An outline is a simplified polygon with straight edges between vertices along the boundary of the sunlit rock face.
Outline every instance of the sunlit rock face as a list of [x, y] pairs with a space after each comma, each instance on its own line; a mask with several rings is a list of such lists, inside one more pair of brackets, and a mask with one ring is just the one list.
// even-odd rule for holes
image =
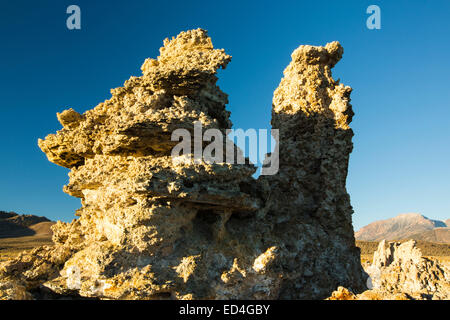
[[359, 294], [355, 294], [343, 287], [339, 287], [330, 297], [331, 300], [441, 300], [446, 300], [450, 299], [450, 270], [448, 265], [444, 261], [423, 257], [421, 252], [414, 239], [403, 243], [397, 242], [388, 242], [382, 240], [379, 244], [378, 248], [374, 253], [372, 263], [365, 266], [365, 270], [369, 276], [367, 283], [370, 290], [365, 291]]
[[361, 268], [359, 250], [355, 248], [351, 216], [353, 212], [345, 185], [346, 181], [349, 157], [352, 150], [352, 139], [353, 133], [349, 126], [353, 115], [350, 99], [351, 88], [340, 83], [332, 78], [331, 69], [342, 57], [343, 49], [338, 42], [332, 42], [323, 47], [303, 45], [298, 48], [292, 53], [292, 61], [284, 71], [284, 76], [274, 94], [272, 113], [272, 127], [279, 130], [279, 173], [265, 178], [271, 189], [268, 213], [272, 220], [272, 233], [282, 240], [285, 255], [280, 261], [286, 276], [290, 279], [283, 282], [283, 289], [280, 293], [280, 298], [317, 298], [326, 295], [331, 286], [346, 283], [355, 290], [359, 290], [364, 277]]
[[417, 245], [416, 241], [412, 240], [403, 243], [393, 242], [388, 243], [384, 240], [379, 243], [378, 250], [374, 253], [372, 264], [365, 268], [370, 277], [370, 281], [369, 285], [373, 291], [366, 292], [363, 296], [369, 296], [374, 293], [387, 296], [402, 293], [413, 299], [444, 299], [446, 300], [450, 298], [450, 270], [446, 264], [436, 260], [423, 257], [421, 252]]
[[185, 129], [194, 134], [196, 122], [201, 122], [203, 130], [214, 128], [224, 132], [232, 126], [226, 109], [227, 97], [218, 87], [216, 73], [219, 68], [225, 68], [231, 57], [222, 50], [214, 49], [206, 31], [198, 29], [180, 33], [176, 38], [166, 39], [157, 59], [147, 59], [142, 66], [142, 76], [129, 78], [122, 87], [111, 90], [112, 98], [81, 114], [71, 109], [58, 114], [63, 129], [38, 142], [50, 161], [70, 169], [70, 180], [63, 191], [82, 200], [82, 208], [75, 213], [79, 218], [70, 223], [57, 223], [53, 228], [55, 245], [8, 262], [0, 268], [0, 278], [17, 282], [28, 291], [41, 286], [53, 294], [112, 299], [317, 299], [328, 297], [339, 284], [358, 292], [365, 281], [353, 235], [350, 200], [345, 188], [348, 158], [352, 148], [352, 132], [348, 125], [353, 114], [349, 102], [350, 88], [339, 84], [332, 79], [330, 70], [342, 56], [342, 48], [336, 41], [323, 47], [301, 46], [292, 55], [292, 59], [274, 96], [272, 126], [279, 131], [279, 173], [252, 179], [256, 169], [252, 164], [211, 163], [206, 161], [173, 161], [171, 151], [178, 142], [170, 140], [174, 129]]

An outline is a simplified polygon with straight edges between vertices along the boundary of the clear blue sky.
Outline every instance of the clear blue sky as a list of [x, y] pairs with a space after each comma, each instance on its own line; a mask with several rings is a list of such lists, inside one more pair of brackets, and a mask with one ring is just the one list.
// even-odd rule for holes
[[[218, 85], [230, 96], [229, 108], [235, 128], [269, 128], [272, 95], [280, 80], [293, 50], [301, 44], [323, 45], [334, 40], [340, 41], [344, 48], [344, 57], [334, 70], [334, 77], [353, 87], [352, 102], [356, 115], [352, 124], [355, 134], [348, 179], [348, 188], [355, 211], [353, 218], [355, 229], [375, 220], [388, 218], [404, 212], [419, 212], [433, 219], [450, 219], [450, 82], [448, 78], [450, 66], [449, 20], [450, 0], [418, 1], [367, 1], [363, 0], [345, 1], [109, 1], [54, 0], [25, 1], [3, 1], [0, 12], [0, 130], [2, 141], [0, 164], [0, 209], [47, 216], [52, 219], [72, 220], [75, 210], [81, 206], [80, 201], [63, 193], [62, 186], [68, 182], [67, 169], [51, 164], [37, 146], [37, 140], [61, 128], [55, 115], [69, 106], [82, 113], [110, 97], [109, 89], [120, 86], [132, 75], [140, 75], [140, 67], [146, 57], [156, 57], [164, 38], [174, 36], [184, 30], [201, 27], [208, 30], [216, 48], [223, 48], [234, 57], [226, 70], [220, 72]], [[71, 31], [66, 28], [66, 7], [75, 3], [81, 7], [81, 30]], [[366, 25], [366, 9], [371, 3], [381, 7], [381, 30], [367, 30]]]

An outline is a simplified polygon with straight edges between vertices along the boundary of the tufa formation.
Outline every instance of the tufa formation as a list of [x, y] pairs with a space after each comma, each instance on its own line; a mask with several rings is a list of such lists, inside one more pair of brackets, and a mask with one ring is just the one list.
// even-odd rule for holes
[[274, 94], [271, 124], [273, 128], [279, 130], [279, 174], [261, 177], [271, 186], [265, 222], [270, 224], [269, 237], [274, 237], [282, 250], [280, 261], [285, 279], [281, 297], [289, 299], [325, 297], [331, 286], [347, 283], [355, 290], [359, 290], [363, 281], [360, 262], [359, 249], [355, 248], [351, 216], [353, 212], [345, 185], [349, 158], [353, 145], [351, 140], [353, 133], [349, 126], [353, 115], [350, 99], [351, 88], [343, 85], [331, 77], [331, 69], [342, 57], [343, 49], [338, 42], [332, 42], [323, 47], [301, 46], [292, 53], [292, 60], [284, 72], [284, 77]]
[[450, 271], [445, 264], [439, 261], [423, 257], [421, 252], [417, 245], [416, 241], [412, 240], [403, 243], [393, 242], [386, 243], [385, 239], [380, 242], [377, 250], [374, 254], [372, 264], [364, 268], [370, 277], [368, 281], [368, 286], [374, 292], [384, 294], [385, 296], [403, 294], [413, 299], [450, 299]]
[[367, 281], [368, 286], [370, 290], [364, 292], [356, 295], [344, 287], [340, 287], [331, 295], [330, 300], [438, 300], [446, 300], [450, 299], [450, 270], [446, 264], [440, 261], [423, 257], [421, 252], [414, 240], [402, 243], [396, 242], [388, 242], [382, 240], [379, 244], [377, 251], [374, 252], [372, 264], [365, 266], [365, 270], [370, 276]]
[[226, 67], [232, 58], [222, 50], [214, 49], [206, 30], [198, 29], [180, 33], [176, 38], [166, 39], [157, 59], [147, 59], [142, 66], [142, 76], [129, 78], [122, 87], [111, 90], [112, 97], [82, 115], [69, 108], [56, 116], [64, 128], [40, 141], [39, 146], [51, 162], [70, 169], [70, 180], [63, 191], [81, 199], [82, 207], [75, 213], [79, 218], [69, 223], [58, 222], [53, 228], [55, 246], [38, 248], [0, 266], [0, 288], [8, 288], [11, 296], [27, 298], [64, 297], [111, 299], [320, 299], [328, 297], [339, 286], [344, 286], [356, 292], [364, 290], [366, 277], [360, 263], [359, 250], [355, 247], [351, 219], [352, 209], [345, 185], [349, 155], [352, 150], [352, 131], [349, 126], [353, 113], [349, 100], [351, 89], [332, 79], [331, 69], [341, 58], [343, 50], [338, 42], [329, 43], [325, 47], [301, 46], [296, 50], [273, 99], [272, 127], [279, 130], [279, 173], [254, 179], [255, 167], [251, 164], [214, 163], [194, 160], [172, 161], [171, 150], [179, 142], [171, 140], [172, 131], [182, 128], [194, 133], [194, 123], [201, 122], [203, 130], [215, 128], [223, 133], [232, 126], [226, 109], [227, 97], [216, 84], [217, 69]]

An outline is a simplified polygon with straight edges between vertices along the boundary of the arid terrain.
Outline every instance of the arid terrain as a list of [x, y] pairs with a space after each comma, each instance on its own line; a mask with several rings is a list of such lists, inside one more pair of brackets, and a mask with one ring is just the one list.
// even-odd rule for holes
[[[25, 250], [30, 250], [36, 247], [47, 245], [53, 245], [50, 234], [36, 234], [38, 235], [10, 238], [0, 238], [0, 262], [10, 259], [16, 256], [21, 252]], [[421, 241], [417, 241], [419, 248], [425, 257], [435, 259], [443, 262], [450, 263], [450, 244]], [[372, 262], [373, 254], [377, 249], [379, 242], [375, 241], [356, 241], [356, 246], [361, 249], [361, 263]], [[405, 242], [408, 240], [402, 240], [398, 242]]]
[[4, 238], [0, 239], [0, 262], [16, 257], [20, 253], [26, 250], [30, 250], [36, 247], [47, 245], [53, 245], [53, 242], [51, 240], [51, 236], [47, 235], [36, 235], [34, 236], [30, 236], [10, 238]]
[[[450, 244], [445, 243], [441, 243], [422, 241], [417, 241], [417, 245], [420, 250], [425, 257], [445, 262], [450, 262]], [[378, 241], [359, 241], [357, 240], [355, 245], [361, 249], [361, 261], [363, 264], [367, 262], [372, 262], [374, 252], [377, 250], [379, 243]], [[399, 242], [403, 243], [409, 240], [399, 240]]]
[[362, 263], [372, 262], [373, 254], [377, 249], [380, 241], [384, 239], [388, 241], [397, 241], [403, 243], [411, 239], [416, 240], [417, 246], [421, 251], [423, 256], [445, 262], [450, 262], [450, 219], [443, 221], [430, 219], [418, 213], [405, 213], [389, 219], [375, 221], [367, 225], [355, 232], [356, 244], [361, 250], [361, 259]]
[[0, 211], [0, 262], [10, 259], [16, 256], [22, 251], [45, 245], [54, 245], [51, 239], [52, 235], [51, 226], [55, 223], [44, 217], [40, 217], [33, 215], [20, 215], [14, 212], [10, 212]]

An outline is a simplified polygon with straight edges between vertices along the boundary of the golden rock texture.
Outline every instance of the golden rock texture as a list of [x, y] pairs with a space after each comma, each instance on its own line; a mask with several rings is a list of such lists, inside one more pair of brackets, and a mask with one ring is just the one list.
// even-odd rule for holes
[[349, 100], [351, 88], [332, 80], [331, 69], [341, 58], [343, 50], [337, 41], [322, 47], [302, 46], [295, 50], [273, 101], [273, 127], [280, 130], [280, 170], [276, 175], [251, 178], [256, 169], [252, 164], [215, 163], [190, 161], [172, 162], [171, 150], [178, 142], [171, 141], [172, 130], [183, 128], [194, 133], [194, 121], [201, 121], [203, 129], [214, 128], [224, 131], [232, 126], [226, 109], [227, 97], [216, 84], [218, 67], [225, 68], [231, 57], [222, 50], [214, 49], [206, 31], [199, 29], [180, 33], [176, 38], [165, 40], [158, 59], [147, 59], [142, 65], [142, 77], [131, 77], [122, 87], [111, 90], [112, 98], [81, 115], [71, 108], [56, 115], [64, 128], [38, 142], [50, 161], [70, 169], [70, 180], [63, 191], [82, 200], [82, 208], [75, 214], [80, 217], [70, 223], [59, 222], [53, 227], [55, 247], [38, 249], [0, 266], [0, 280], [15, 281], [28, 291], [43, 289], [58, 295], [111, 299], [318, 299], [327, 298], [337, 286], [344, 286], [356, 292], [364, 289], [365, 277], [360, 263], [359, 250], [355, 247], [351, 219], [352, 209], [345, 185], [349, 155], [352, 149], [352, 130], [348, 127], [353, 114]]
[[390, 294], [394, 294], [403, 293], [415, 299], [450, 299], [450, 269], [445, 265], [436, 260], [423, 257], [414, 240], [402, 243], [394, 242], [389, 242], [386, 247], [385, 239], [379, 243], [378, 249], [374, 254], [373, 261], [371, 265], [364, 268], [370, 277], [371, 286], [375, 290], [384, 291]]
[[17, 283], [13, 281], [0, 281], [0, 300], [32, 300], [33, 296], [28, 292], [27, 291], [25, 287], [19, 283]]
[[345, 288], [340, 287], [331, 295], [330, 300], [347, 300], [347, 296], [355, 300], [446, 300], [450, 299], [450, 269], [444, 264], [436, 260], [423, 257], [414, 240], [402, 243], [394, 242], [390, 242], [386, 245], [385, 239], [379, 243], [378, 249], [374, 254], [372, 264], [365, 267], [365, 271], [369, 274], [368, 285], [370, 289], [360, 294], [355, 295]]
[[345, 187], [349, 156], [353, 146], [351, 141], [353, 133], [349, 127], [353, 114], [350, 99], [351, 88], [340, 84], [331, 77], [331, 69], [342, 57], [343, 49], [338, 42], [332, 42], [323, 47], [301, 46], [292, 53], [292, 61], [284, 71], [284, 77], [273, 95], [272, 127], [279, 130], [279, 171], [276, 175], [264, 177], [271, 189], [266, 221], [270, 219], [271, 233], [283, 242], [283, 257], [280, 261], [286, 279], [283, 290], [279, 296], [287, 299], [328, 297], [332, 286], [337, 287], [346, 283], [354, 290], [361, 290], [363, 281], [359, 253], [359, 249], [355, 248], [351, 216], [353, 211], [350, 203], [350, 199]]
[[341, 286], [339, 287], [338, 287], [336, 291], [334, 291], [330, 297], [324, 300], [357, 300], [357, 298], [352, 292], [345, 288]]

